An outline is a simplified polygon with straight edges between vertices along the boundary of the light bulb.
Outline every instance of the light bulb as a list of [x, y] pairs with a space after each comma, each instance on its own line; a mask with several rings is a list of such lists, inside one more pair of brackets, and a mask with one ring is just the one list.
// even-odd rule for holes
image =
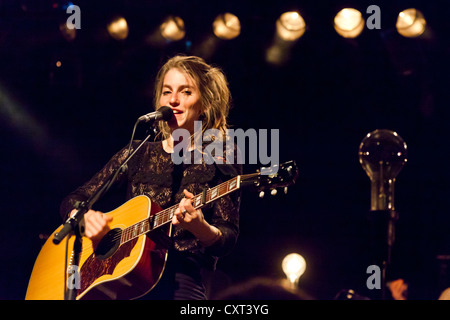
[[229, 13], [224, 13], [217, 16], [213, 23], [213, 31], [216, 36], [221, 39], [228, 40], [233, 39], [240, 35], [241, 27], [240, 22], [237, 16], [233, 14]]
[[306, 266], [306, 262], [304, 258], [300, 255], [296, 253], [291, 253], [284, 258], [282, 262], [282, 267], [283, 271], [286, 275], [292, 287], [296, 286], [301, 275], [305, 272]]
[[160, 29], [161, 35], [166, 39], [172, 41], [177, 41], [183, 39], [186, 33], [185, 31], [184, 22], [181, 17], [174, 16], [170, 16], [161, 24]]
[[412, 38], [417, 37], [424, 33], [426, 26], [426, 21], [423, 15], [419, 10], [412, 8], [403, 11], [399, 13], [397, 20], [396, 25], [397, 30], [402, 36]]
[[108, 24], [107, 29], [111, 37], [117, 40], [123, 40], [127, 38], [129, 33], [129, 30], [128, 25], [126, 19], [122, 17], [118, 17], [112, 21]]
[[296, 11], [286, 12], [282, 14], [276, 22], [276, 28], [278, 36], [282, 39], [286, 41], [294, 41], [300, 38], [304, 34], [306, 25], [304, 20], [302, 16]]
[[407, 161], [407, 146], [403, 139], [395, 132], [385, 129], [379, 129], [367, 134], [362, 141], [359, 148], [359, 161], [369, 177], [371, 181], [371, 211], [384, 210], [395, 210], [394, 201], [394, 185], [397, 176]]
[[362, 16], [361, 12], [353, 8], [344, 8], [335, 16], [334, 21], [334, 27], [336, 31], [340, 35], [345, 38], [355, 38], [360, 35], [363, 30], [365, 26], [364, 20]]

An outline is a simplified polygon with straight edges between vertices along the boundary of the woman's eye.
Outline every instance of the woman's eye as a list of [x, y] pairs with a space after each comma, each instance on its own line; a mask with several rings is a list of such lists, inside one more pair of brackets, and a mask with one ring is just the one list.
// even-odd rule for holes
[[167, 95], [171, 93], [170, 91], [163, 91], [162, 95], [163, 93], [163, 95]]
[[192, 92], [188, 90], [184, 90], [183, 93], [187, 95], [191, 95], [192, 93]]

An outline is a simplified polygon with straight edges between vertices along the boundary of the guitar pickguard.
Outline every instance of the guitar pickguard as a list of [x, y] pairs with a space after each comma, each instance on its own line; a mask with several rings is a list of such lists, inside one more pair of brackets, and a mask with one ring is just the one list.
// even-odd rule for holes
[[123, 259], [129, 256], [132, 250], [137, 243], [138, 239], [137, 238], [123, 244], [118, 248], [116, 252], [109, 257], [105, 259], [100, 259], [96, 258], [95, 253], [91, 254], [84, 263], [80, 271], [81, 281], [79, 293], [83, 292], [98, 279], [104, 275], [113, 274], [116, 267]]

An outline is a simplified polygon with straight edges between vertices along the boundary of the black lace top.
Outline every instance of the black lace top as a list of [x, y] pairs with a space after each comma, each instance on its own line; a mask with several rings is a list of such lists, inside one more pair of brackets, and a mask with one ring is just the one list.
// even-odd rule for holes
[[[196, 195], [202, 193], [204, 188], [210, 188], [230, 179], [237, 174], [242, 174], [242, 164], [207, 164], [203, 161], [199, 164], [184, 164], [175, 165], [170, 154], [163, 149], [162, 142], [146, 142], [128, 163], [128, 169], [119, 175], [115, 183], [126, 182], [127, 188], [127, 200], [139, 195], [145, 195], [164, 209], [179, 203], [184, 196], [183, 188]], [[171, 245], [171, 249], [177, 252], [187, 252], [192, 253], [206, 261], [206, 266], [213, 267], [218, 257], [228, 254], [235, 245], [239, 231], [239, 216], [240, 194], [237, 190], [236, 192], [222, 197], [202, 209], [205, 219], [220, 230], [223, 236], [214, 245], [205, 248], [190, 232], [177, 225], [173, 227]], [[113, 156], [104, 168], [83, 185], [67, 196], [62, 202], [60, 210], [61, 215], [65, 220], [77, 201], [85, 201], [100, 188], [113, 172], [121, 165], [128, 155], [128, 148], [126, 147]], [[134, 146], [139, 145], [136, 140]]]

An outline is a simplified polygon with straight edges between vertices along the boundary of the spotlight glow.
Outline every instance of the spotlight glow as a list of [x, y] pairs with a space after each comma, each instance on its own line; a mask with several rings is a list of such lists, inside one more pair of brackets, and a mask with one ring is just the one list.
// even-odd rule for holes
[[125, 18], [121, 17], [119, 17], [110, 22], [107, 27], [108, 32], [113, 39], [119, 40], [123, 40], [127, 38], [129, 33], [129, 30], [127, 22]]
[[161, 24], [160, 29], [161, 34], [165, 39], [173, 41], [177, 41], [183, 39], [185, 35], [185, 30], [184, 21], [179, 17], [174, 16], [170, 16]]
[[419, 10], [412, 8], [403, 11], [399, 13], [397, 20], [396, 25], [397, 30], [402, 36], [411, 38], [420, 36], [425, 31], [426, 25], [426, 21], [423, 15]]
[[283, 259], [282, 264], [282, 268], [292, 286], [296, 286], [301, 275], [305, 272], [306, 268], [306, 262], [304, 258], [300, 255], [296, 253], [293, 253], [289, 254]]
[[241, 27], [238, 17], [233, 14], [229, 13], [225, 13], [217, 16], [213, 23], [213, 32], [218, 38], [226, 40], [230, 40], [235, 38], [240, 35]]
[[355, 38], [360, 35], [364, 28], [365, 24], [361, 12], [355, 9], [351, 8], [345, 8], [338, 12], [334, 19], [334, 28], [338, 34], [345, 38]]
[[286, 41], [294, 41], [300, 38], [304, 34], [306, 25], [304, 19], [299, 13], [295, 11], [287, 12], [282, 14], [276, 22], [276, 26], [277, 32], [280, 38]]

